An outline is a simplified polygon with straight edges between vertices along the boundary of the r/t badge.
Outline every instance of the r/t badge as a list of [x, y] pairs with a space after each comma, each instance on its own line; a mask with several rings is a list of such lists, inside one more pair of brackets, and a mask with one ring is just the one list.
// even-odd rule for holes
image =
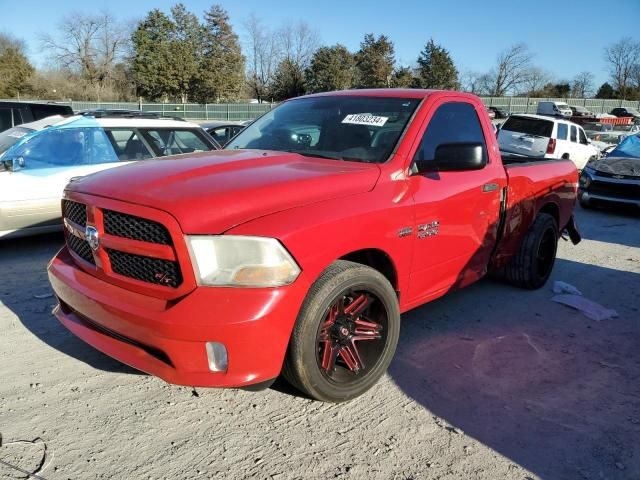
[[426, 224], [418, 225], [417, 231], [418, 229], [417, 235], [418, 239], [422, 239], [428, 237], [438, 235], [439, 231], [439, 221], [435, 221]]

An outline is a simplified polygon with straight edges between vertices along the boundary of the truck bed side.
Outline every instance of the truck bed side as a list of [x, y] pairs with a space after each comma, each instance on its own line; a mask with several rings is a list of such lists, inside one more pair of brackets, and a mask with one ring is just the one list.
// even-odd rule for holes
[[561, 233], [570, 220], [575, 205], [578, 175], [575, 165], [572, 161], [559, 159], [522, 161], [512, 162], [507, 156], [504, 167], [508, 178], [505, 209], [502, 218], [503, 227], [500, 241], [496, 248], [493, 260], [494, 267], [499, 267], [503, 265], [514, 255], [521, 243], [523, 237], [539, 212], [550, 213], [556, 220]]

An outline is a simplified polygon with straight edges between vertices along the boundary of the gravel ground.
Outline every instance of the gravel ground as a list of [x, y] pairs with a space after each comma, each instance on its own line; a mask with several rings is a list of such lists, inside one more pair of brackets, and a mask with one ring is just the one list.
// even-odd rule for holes
[[404, 315], [398, 352], [387, 375], [367, 394], [346, 404], [328, 405], [302, 398], [283, 383], [261, 392], [176, 387], [135, 371], [99, 353], [72, 336], [49, 314], [53, 304], [44, 268], [63, 240], [60, 234], [0, 243], [0, 435], [0, 479], [26, 477], [2, 461], [49, 479], [333, 478], [358, 479], [460, 478], [469, 479], [640, 479], [640, 217], [635, 213], [578, 210], [578, 218], [585, 240], [577, 247], [562, 241], [552, 280], [563, 280], [576, 286], [588, 297], [618, 311], [618, 318], [596, 322], [567, 307], [551, 302], [551, 284], [537, 292], [522, 291], [488, 279]]

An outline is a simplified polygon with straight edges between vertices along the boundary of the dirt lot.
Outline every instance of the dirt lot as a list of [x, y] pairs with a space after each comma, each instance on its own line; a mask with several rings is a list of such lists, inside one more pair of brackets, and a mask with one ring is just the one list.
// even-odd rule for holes
[[[347, 404], [329, 405], [300, 398], [283, 383], [263, 392], [194, 389], [171, 386], [117, 363], [74, 338], [50, 314], [52, 303], [44, 266], [63, 240], [56, 235], [0, 243], [0, 460], [49, 479], [334, 478], [426, 479], [447, 478], [482, 479], [640, 479], [640, 218], [637, 214], [579, 210], [578, 217], [585, 239], [577, 248], [563, 241], [552, 280], [563, 280], [578, 286], [586, 296], [618, 311], [619, 318], [596, 322], [575, 311], [551, 301], [550, 285], [536, 292], [522, 291], [488, 280], [405, 314], [396, 358], [385, 378], [366, 395]], [[26, 476], [0, 462], [0, 479]]]

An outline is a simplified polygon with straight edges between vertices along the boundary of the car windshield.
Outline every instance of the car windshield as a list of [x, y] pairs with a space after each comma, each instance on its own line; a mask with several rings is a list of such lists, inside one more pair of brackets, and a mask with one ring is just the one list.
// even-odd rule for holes
[[391, 98], [356, 96], [320, 96], [299, 99], [286, 102], [261, 117], [236, 136], [226, 148], [231, 149], [255, 149], [283, 151], [301, 154], [306, 156], [344, 160], [379, 163], [386, 161], [390, 155], [421, 99]]
[[551, 137], [553, 129], [553, 122], [545, 120], [534, 118], [514, 116], [510, 116], [504, 124], [501, 130], [545, 137]]
[[34, 130], [28, 128], [22, 127], [15, 127], [0, 133], [0, 156], [7, 150], [27, 135], [33, 132]]

